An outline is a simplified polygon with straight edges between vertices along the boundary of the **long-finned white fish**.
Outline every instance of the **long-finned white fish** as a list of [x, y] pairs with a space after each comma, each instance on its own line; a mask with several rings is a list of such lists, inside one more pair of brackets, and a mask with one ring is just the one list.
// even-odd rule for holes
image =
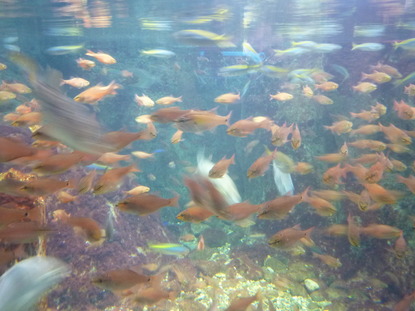
[[273, 169], [274, 181], [279, 193], [281, 196], [285, 195], [289, 193], [293, 194], [294, 192], [294, 186], [292, 181], [291, 174], [287, 173], [284, 173], [280, 168], [278, 163], [274, 160], [272, 164]]
[[5, 311], [26, 311], [33, 310], [35, 305], [44, 293], [57, 284], [69, 274], [70, 270], [67, 264], [53, 257], [41, 256], [36, 256], [21, 261], [5, 272], [0, 279], [0, 310]]
[[241, 197], [237, 188], [235, 184], [231, 178], [227, 173], [221, 178], [212, 178], [212, 179], [208, 177], [209, 172], [214, 165], [215, 164], [205, 157], [203, 151], [199, 150], [197, 157], [197, 165], [199, 173], [204, 177], [208, 178], [219, 191], [223, 196], [229, 205], [241, 202]]

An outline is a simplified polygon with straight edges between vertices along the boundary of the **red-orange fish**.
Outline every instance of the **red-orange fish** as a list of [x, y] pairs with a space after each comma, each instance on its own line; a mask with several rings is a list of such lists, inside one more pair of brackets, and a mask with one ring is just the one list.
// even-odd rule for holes
[[287, 228], [280, 231], [275, 234], [269, 239], [268, 243], [271, 247], [284, 248], [289, 248], [293, 246], [302, 239], [306, 239], [310, 244], [314, 244], [310, 236], [315, 227], [312, 227], [306, 230], [301, 230], [298, 224], [291, 228]]
[[93, 190], [94, 194], [102, 194], [110, 192], [117, 190], [120, 185], [122, 181], [123, 177], [129, 173], [136, 172], [140, 171], [133, 165], [131, 165], [126, 167], [114, 168], [107, 171], [100, 177], [95, 185]]
[[177, 206], [179, 197], [177, 196], [169, 199], [165, 199], [151, 194], [143, 193], [143, 194], [132, 196], [118, 202], [116, 206], [122, 211], [127, 213], [134, 214], [141, 216], [148, 215], [155, 212], [159, 209], [163, 207], [170, 206]]
[[224, 176], [227, 172], [228, 168], [231, 164], [235, 164], [234, 157], [235, 159], [235, 155], [232, 155], [231, 158], [227, 159], [226, 158], [225, 156], [213, 166], [209, 172], [209, 177], [212, 178], [220, 178]]
[[272, 154], [263, 156], [257, 159], [249, 168], [247, 173], [247, 177], [249, 178], [253, 178], [261, 176], [265, 174], [265, 173], [269, 168], [269, 166], [275, 157], [277, 149], [275, 149]]

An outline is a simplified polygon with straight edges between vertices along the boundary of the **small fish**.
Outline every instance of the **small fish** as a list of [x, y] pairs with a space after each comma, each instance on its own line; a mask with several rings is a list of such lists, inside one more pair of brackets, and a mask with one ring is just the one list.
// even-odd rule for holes
[[187, 30], [182, 30], [175, 33], [173, 35], [177, 40], [186, 44], [198, 46], [217, 46], [220, 48], [224, 48], [237, 47], [230, 41], [231, 37], [224, 35], [219, 35], [215, 33], [203, 30], [195, 29], [189, 29]]
[[115, 64], [116, 62], [116, 61], [111, 55], [103, 53], [104, 52], [98, 52], [96, 53], [90, 50], [87, 50], [87, 53], [84, 55], [90, 56], [95, 58], [100, 62], [106, 64]]
[[134, 187], [134, 188], [127, 191], [124, 191], [125, 194], [132, 196], [139, 195], [139, 194], [146, 193], [150, 191], [150, 188], [146, 186], [141, 185]]
[[121, 183], [124, 176], [130, 173], [135, 172], [140, 172], [133, 164], [129, 166], [125, 167], [114, 168], [107, 171], [100, 177], [94, 186], [93, 194], [102, 194], [110, 192], [117, 190]]
[[159, 209], [163, 207], [170, 206], [177, 206], [179, 198], [178, 196], [172, 198], [166, 199], [150, 194], [144, 193], [138, 195], [132, 196], [118, 202], [116, 206], [122, 211], [127, 213], [134, 214], [141, 216], [148, 215], [155, 212]]
[[270, 100], [274, 99], [280, 101], [288, 101], [293, 99], [294, 98], [291, 94], [283, 92], [280, 92], [274, 95], [271, 94], [270, 96]]
[[214, 213], [205, 208], [197, 206], [191, 206], [179, 213], [176, 217], [178, 219], [182, 221], [188, 222], [199, 223], [205, 220], [214, 215]]
[[160, 58], [170, 58], [175, 56], [177, 55], [173, 52], [168, 50], [158, 49], [155, 49], [151, 50], [143, 50], [139, 52], [143, 55]]
[[82, 68], [83, 70], [87, 70], [88, 71], [92, 69], [92, 68], [96, 66], [95, 62], [93, 61], [81, 58], [80, 58], [76, 60], [78, 66]]
[[232, 104], [239, 100], [240, 100], [240, 94], [238, 93], [239, 94], [229, 93], [225, 93], [227, 94], [223, 94], [215, 98], [214, 101], [218, 103], [228, 104]]
[[76, 77], [66, 80], [62, 80], [60, 84], [61, 86], [65, 84], [69, 85], [76, 88], [83, 88], [89, 86], [90, 82], [82, 78]]
[[259, 158], [248, 168], [247, 175], [248, 178], [253, 178], [261, 176], [263, 176], [265, 173], [269, 168], [269, 166], [275, 157], [277, 149], [275, 149], [272, 154], [263, 156]]
[[356, 247], [360, 246], [360, 228], [356, 223], [352, 215], [349, 213], [347, 220], [348, 223], [347, 228], [347, 236], [349, 241], [352, 246]]
[[353, 89], [354, 90], [361, 93], [370, 93], [376, 90], [377, 88], [378, 87], [374, 84], [369, 82], [362, 82], [352, 87]]
[[163, 97], [155, 101], [157, 102], [154, 103], [161, 105], [169, 105], [178, 102], [182, 102], [182, 96], [178, 97], [166, 96], [167, 97]]
[[352, 51], [354, 50], [367, 51], [372, 52], [376, 51], [380, 51], [384, 49], [386, 47], [382, 44], [378, 43], [364, 43], [360, 44], [353, 44]]
[[247, 310], [247, 309], [252, 303], [260, 298], [259, 293], [256, 294], [256, 295], [248, 297], [240, 297], [236, 298], [230, 303], [229, 307], [224, 310], [226, 311], [238, 311]]
[[314, 244], [310, 237], [311, 232], [313, 231], [315, 227], [312, 227], [306, 230], [301, 230], [298, 224], [291, 228], [284, 229], [278, 232], [271, 237], [268, 242], [268, 245], [272, 247], [283, 248], [289, 248], [294, 246], [298, 242], [302, 239], [306, 239], [310, 243]]
[[148, 243], [148, 246], [150, 250], [161, 253], [167, 255], [171, 255], [179, 257], [183, 257], [187, 255], [190, 251], [188, 248], [181, 244], [171, 243]]
[[112, 270], [96, 275], [91, 281], [94, 285], [103, 289], [114, 291], [120, 291], [128, 289], [138, 284], [143, 284], [148, 283], [152, 280], [150, 276], [143, 275], [136, 272], [130, 269], [118, 269], [116, 270]]
[[203, 235], [201, 235], [198, 242], [197, 246], [197, 250], [200, 251], [201, 251], [205, 249], [205, 241]]
[[216, 163], [211, 169], [208, 176], [211, 178], [220, 178], [224, 176], [227, 172], [228, 168], [231, 164], [235, 164], [234, 157], [235, 159], [235, 155], [232, 155], [232, 157], [228, 159], [224, 156], [221, 160]]
[[342, 266], [342, 265], [339, 259], [329, 255], [324, 254], [320, 254], [313, 252], [313, 257], [314, 257], [318, 258], [327, 265], [333, 268], [338, 268]]
[[135, 94], [134, 99], [136, 103], [140, 106], [149, 107], [153, 107], [155, 104], [153, 100], [151, 98], [144, 94], [141, 95], [143, 96], [137, 96], [139, 95]]
[[57, 46], [51, 47], [45, 50], [45, 53], [51, 55], [64, 55], [73, 53], [77, 53], [81, 50], [84, 49], [84, 45], [82, 44], [80, 45], [71, 45]]

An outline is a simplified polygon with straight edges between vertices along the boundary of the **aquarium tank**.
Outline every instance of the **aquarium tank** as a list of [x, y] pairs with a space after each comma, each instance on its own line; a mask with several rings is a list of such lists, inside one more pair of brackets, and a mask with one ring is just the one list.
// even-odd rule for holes
[[415, 2], [410, 0], [181, 0], [0, 0], [0, 311], [404, 311], [415, 310], [415, 143]]

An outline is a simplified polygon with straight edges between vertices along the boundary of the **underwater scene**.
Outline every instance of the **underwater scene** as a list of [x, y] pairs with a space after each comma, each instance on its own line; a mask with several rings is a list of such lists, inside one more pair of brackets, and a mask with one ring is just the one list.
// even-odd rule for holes
[[223, 311], [361, 311], [415, 311], [415, 242], [415, 74], [415, 2], [411, 0], [210, 0], [0, 0], [0, 257], [0, 311]]

